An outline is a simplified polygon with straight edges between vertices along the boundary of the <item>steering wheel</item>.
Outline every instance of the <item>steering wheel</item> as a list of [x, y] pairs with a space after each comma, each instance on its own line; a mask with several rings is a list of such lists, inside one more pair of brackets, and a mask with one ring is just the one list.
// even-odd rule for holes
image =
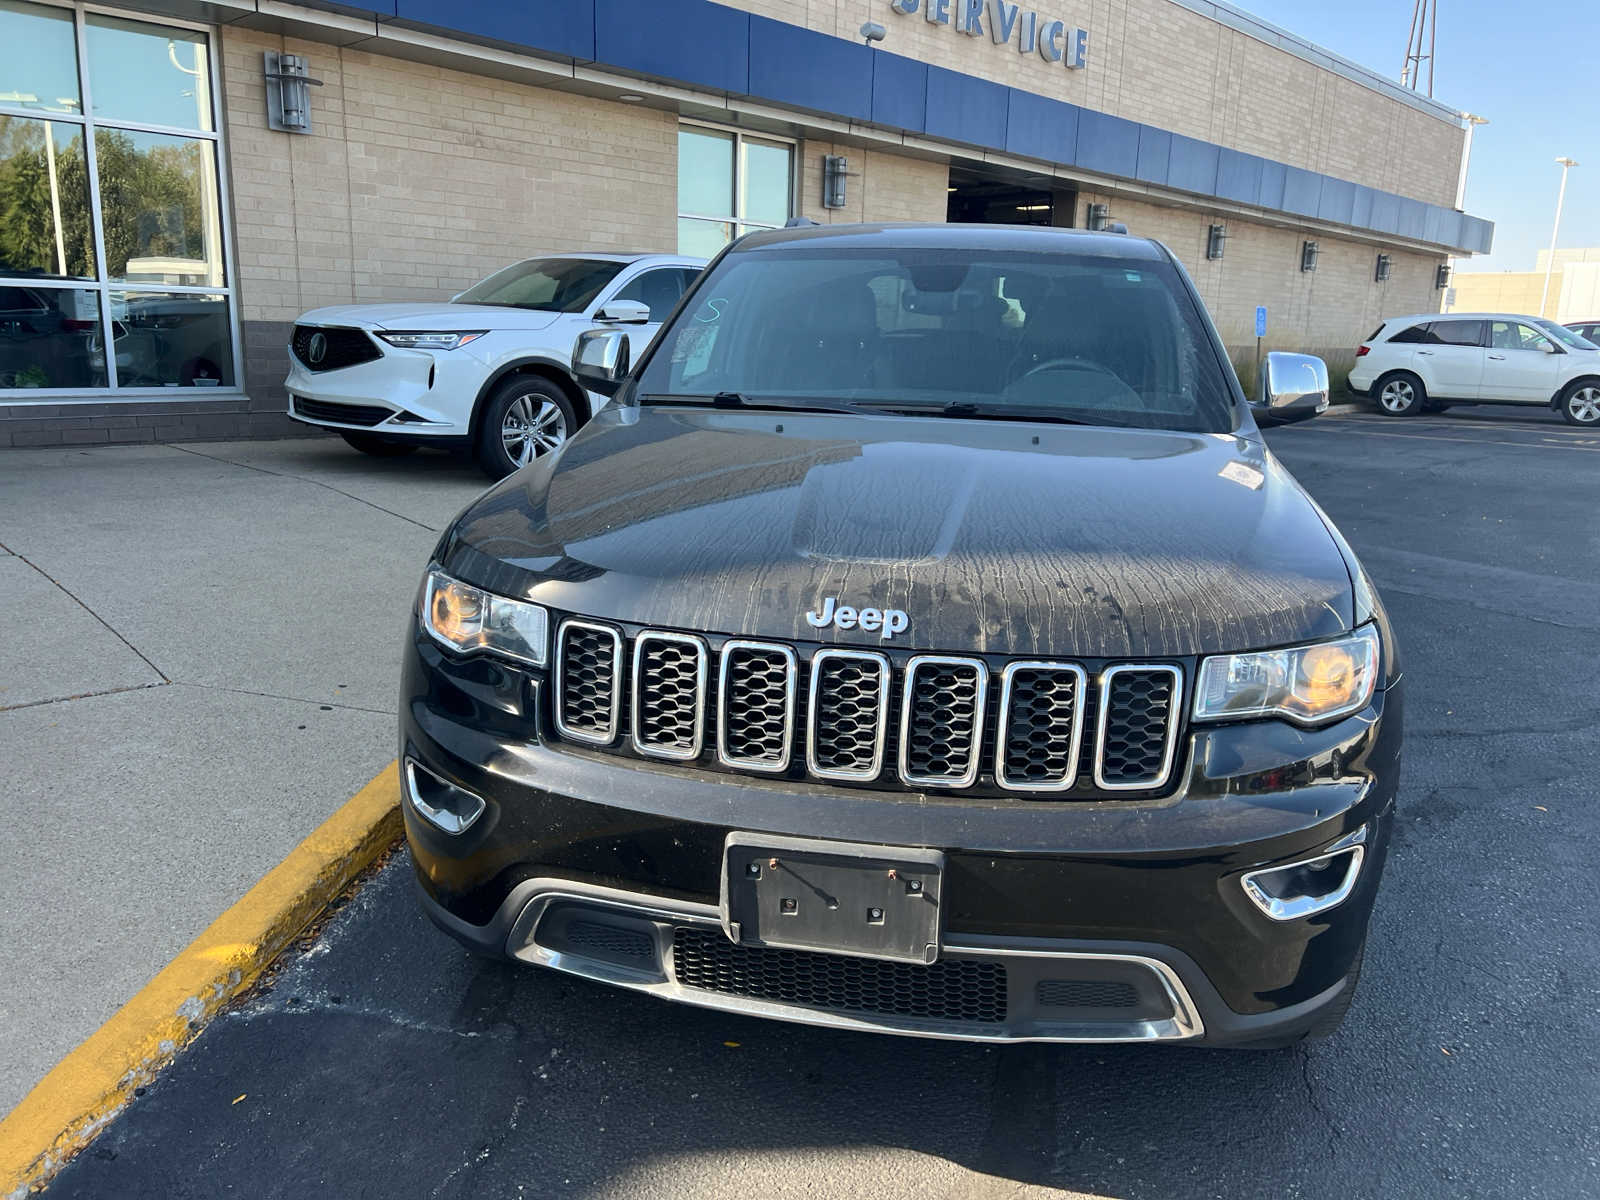
[[1120, 382], [1120, 378], [1112, 371], [1100, 364], [1089, 360], [1069, 357], [1057, 357], [1037, 364], [1016, 380], [1012, 387], [1047, 371], [1058, 370], [1090, 371], [1098, 374], [1110, 376]]

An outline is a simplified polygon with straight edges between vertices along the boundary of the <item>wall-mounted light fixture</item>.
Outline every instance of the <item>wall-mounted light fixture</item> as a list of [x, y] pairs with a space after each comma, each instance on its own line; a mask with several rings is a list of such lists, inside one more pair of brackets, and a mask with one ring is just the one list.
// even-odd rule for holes
[[1091, 231], [1105, 231], [1109, 220], [1109, 206], [1104, 203], [1092, 203], [1087, 207], [1086, 226]]
[[1319, 251], [1319, 244], [1315, 241], [1308, 240], [1303, 242], [1300, 268], [1302, 272], [1312, 272], [1316, 270]]
[[1450, 264], [1442, 263], [1436, 267], [1435, 282], [1435, 290], [1443, 290], [1449, 287], [1451, 279], [1452, 271]]
[[823, 187], [822, 204], [825, 209], [841, 209], [847, 206], [846, 180], [848, 176], [848, 161], [845, 156], [833, 155], [823, 155]]
[[1385, 282], [1389, 280], [1392, 267], [1392, 257], [1387, 254], [1378, 254], [1376, 261], [1375, 281], [1380, 282]]
[[1224, 245], [1228, 235], [1223, 224], [1217, 223], [1209, 226], [1206, 249], [1206, 258], [1210, 260], [1221, 260], [1224, 256]]
[[312, 130], [309, 96], [309, 86], [323, 86], [321, 80], [309, 77], [309, 63], [303, 56], [264, 51], [264, 73], [269, 128], [278, 131], [309, 134]]

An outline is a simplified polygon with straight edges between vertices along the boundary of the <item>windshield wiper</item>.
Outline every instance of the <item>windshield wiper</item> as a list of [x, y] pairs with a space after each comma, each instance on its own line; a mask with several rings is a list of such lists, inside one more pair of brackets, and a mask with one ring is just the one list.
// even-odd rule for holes
[[1094, 425], [1104, 423], [1065, 416], [1052, 410], [1035, 408], [1021, 408], [1009, 406], [984, 406], [967, 401], [925, 405], [903, 404], [872, 405], [878, 410], [905, 415], [967, 419], [989, 419], [1007, 421], [1072, 425]]
[[650, 404], [708, 406], [723, 409], [761, 410], [851, 414], [866, 411], [859, 407], [840, 403], [829, 403], [806, 400], [763, 399], [735, 391], [723, 391], [712, 394], [648, 394], [641, 397], [641, 402]]

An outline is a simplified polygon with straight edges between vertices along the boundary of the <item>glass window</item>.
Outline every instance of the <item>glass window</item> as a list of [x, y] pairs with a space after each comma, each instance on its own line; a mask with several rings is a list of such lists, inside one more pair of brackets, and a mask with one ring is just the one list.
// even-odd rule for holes
[[0, 0], [0, 104], [10, 107], [79, 114], [81, 105], [72, 11]]
[[1413, 344], [1427, 342], [1431, 340], [1428, 333], [1428, 323], [1422, 323], [1401, 330], [1395, 334], [1388, 340], [1392, 343]]
[[107, 268], [112, 281], [192, 286], [220, 286], [223, 281], [214, 151], [211, 141], [99, 127], [95, 139]]
[[535, 259], [515, 264], [492, 275], [456, 297], [456, 303], [507, 306], [552, 312], [575, 313], [583, 311], [626, 264], [616, 261], [579, 259]]
[[93, 388], [107, 383], [98, 292], [94, 290], [19, 286], [0, 283], [0, 389]]
[[1199, 312], [1170, 263], [1073, 255], [881, 246], [853, 249], [799, 243], [724, 258], [701, 290], [715, 299], [679, 315], [640, 378], [639, 394], [707, 396], [728, 390], [767, 400], [821, 398], [893, 409], [970, 404], [982, 411], [1051, 414], [1096, 424], [1217, 432], [1233, 429], [1232, 388]]
[[83, 130], [80, 124], [0, 116], [0, 276], [36, 275], [61, 279], [93, 279], [95, 272], [89, 185]]
[[227, 302], [223, 296], [191, 293], [115, 292], [111, 294], [116, 367], [119, 383], [125, 387], [205, 387], [232, 386], [234, 379]]
[[204, 34], [93, 14], [87, 17], [86, 34], [88, 66], [96, 118], [208, 131], [213, 130], [206, 38]]
[[237, 329], [224, 258], [225, 234], [218, 169], [219, 136], [213, 115], [211, 41], [206, 33], [58, 6], [0, 0], [0, 393], [155, 388], [221, 388], [237, 386], [233, 347]]
[[1495, 321], [1491, 323], [1492, 333], [1492, 344], [1495, 349], [1533, 351], [1544, 352], [1548, 346], [1553, 348], [1551, 342], [1542, 334], [1524, 324], [1504, 321]]
[[1482, 322], [1473, 320], [1442, 320], [1431, 323], [1429, 341], [1436, 344], [1478, 347], [1482, 345]]
[[742, 144], [744, 179], [744, 208], [738, 215], [747, 222], [781, 227], [790, 217], [792, 147], [786, 144], [743, 139]]
[[673, 267], [646, 271], [624, 285], [614, 298], [646, 304], [650, 311], [650, 321], [657, 322], [663, 320], [677, 302], [693, 277], [693, 272]]
[[678, 199], [679, 223], [679, 253], [709, 258], [730, 240], [752, 229], [781, 227], [792, 215], [794, 151], [792, 144], [688, 125], [680, 126]]
[[1575, 349], [1596, 349], [1580, 329], [1572, 329], [1549, 320], [1540, 318], [1535, 323], [1538, 329], [1558, 342]]
[[715, 217], [734, 215], [734, 136], [694, 127], [681, 127], [679, 140], [678, 209], [680, 213]]

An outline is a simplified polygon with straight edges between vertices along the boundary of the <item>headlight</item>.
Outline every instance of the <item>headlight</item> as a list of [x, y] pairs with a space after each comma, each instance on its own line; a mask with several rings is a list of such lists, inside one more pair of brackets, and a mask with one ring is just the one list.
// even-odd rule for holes
[[377, 336], [388, 344], [401, 348], [440, 351], [452, 350], [484, 336], [487, 331], [453, 332], [421, 332], [417, 331], [391, 332], [378, 331]]
[[1193, 711], [1195, 721], [1271, 717], [1284, 717], [1302, 724], [1322, 723], [1362, 709], [1372, 697], [1378, 673], [1379, 641], [1375, 627], [1369, 625], [1339, 640], [1293, 648], [1206, 658], [1201, 664]]
[[430, 635], [458, 653], [485, 649], [534, 666], [545, 665], [549, 615], [543, 607], [487, 593], [436, 571], [429, 572], [424, 592], [422, 620]]

